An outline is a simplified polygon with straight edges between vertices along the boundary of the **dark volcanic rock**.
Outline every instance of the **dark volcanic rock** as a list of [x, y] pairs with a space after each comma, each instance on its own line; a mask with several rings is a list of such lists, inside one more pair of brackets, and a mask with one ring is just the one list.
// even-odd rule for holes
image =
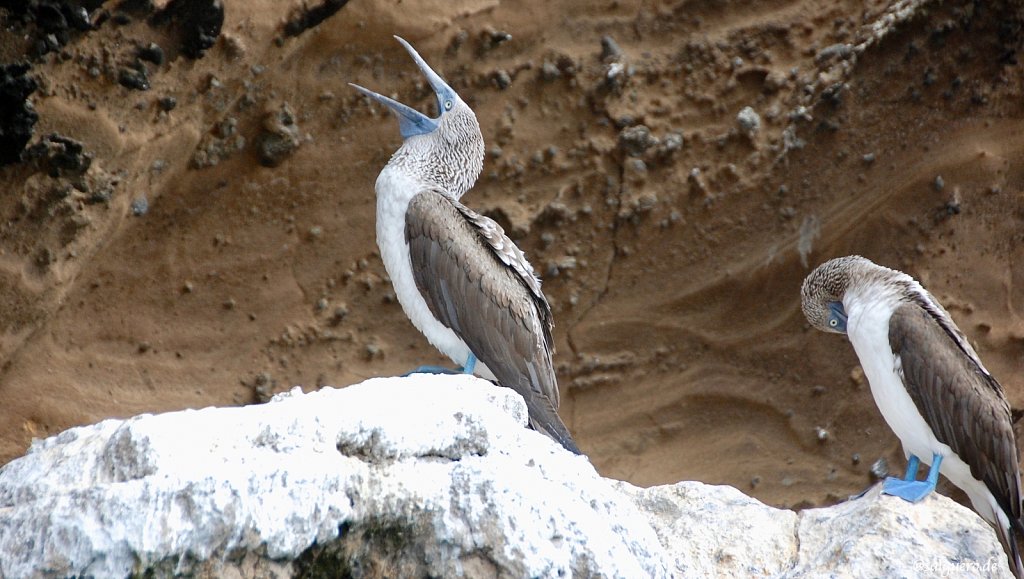
[[268, 167], [276, 167], [295, 151], [302, 144], [294, 112], [288, 103], [283, 103], [278, 109], [270, 111], [264, 119], [264, 131], [259, 142], [260, 163]]
[[119, 83], [124, 86], [131, 89], [143, 91], [149, 89], [150, 85], [147, 72], [145, 66], [138, 61], [134, 67], [124, 67], [119, 70], [118, 79]]
[[220, 34], [224, 19], [224, 8], [221, 0], [171, 0], [164, 9], [153, 17], [152, 24], [159, 26], [169, 24], [178, 30], [182, 53], [193, 59], [200, 59], [207, 49], [211, 48]]
[[153, 12], [155, 8], [152, 0], [123, 0], [116, 5], [116, 10], [137, 14], [149, 14]]
[[73, 33], [91, 30], [90, 11], [95, 9], [101, 3], [94, 0], [81, 1], [69, 0], [0, 0], [0, 8], [6, 9], [10, 21], [19, 23], [25, 27], [25, 34], [32, 42], [34, 54], [41, 55], [59, 49], [70, 41]]
[[18, 161], [25, 146], [32, 137], [34, 126], [38, 119], [38, 115], [27, 97], [38, 88], [37, 82], [27, 74], [30, 68], [27, 64], [0, 65], [0, 109], [3, 113], [0, 117], [0, 166]]
[[325, 0], [320, 4], [311, 8], [303, 6], [293, 11], [288, 21], [284, 27], [285, 36], [290, 37], [297, 36], [303, 32], [320, 24], [328, 18], [332, 16], [348, 3], [348, 0]]
[[13, 15], [27, 22], [33, 22], [47, 33], [63, 32], [70, 28], [81, 31], [92, 29], [89, 18], [89, 12], [97, 7], [102, 2], [80, 2], [72, 0], [2, 0], [0, 6], [6, 9]]
[[51, 177], [70, 176], [84, 174], [90, 167], [93, 159], [91, 154], [85, 152], [83, 143], [61, 135], [54, 133], [46, 136], [38, 143], [29, 148], [25, 154], [26, 159], [37, 162]]
[[177, 105], [177, 99], [171, 96], [168, 96], [158, 99], [158, 105], [162, 111], [168, 112], [174, 109]]
[[147, 61], [157, 65], [163, 65], [165, 58], [164, 50], [156, 43], [151, 43], [144, 47], [140, 47], [137, 53], [139, 59]]

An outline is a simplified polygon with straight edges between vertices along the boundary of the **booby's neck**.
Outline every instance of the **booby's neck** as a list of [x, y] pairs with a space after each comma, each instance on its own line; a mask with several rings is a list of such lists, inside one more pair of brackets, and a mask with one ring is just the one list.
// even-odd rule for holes
[[869, 311], [880, 322], [887, 324], [889, 315], [903, 302], [913, 302], [929, 312], [942, 326], [953, 325], [948, 315], [942, 307], [914, 278], [900, 271], [891, 269], [868, 262], [868, 266], [859, 268], [853, 272], [842, 300], [843, 305], [850, 319], [848, 323], [857, 326], [857, 318]]
[[848, 289], [842, 300], [843, 307], [848, 317], [848, 333], [854, 333], [862, 317], [870, 312], [883, 323], [887, 323], [889, 316], [899, 304], [907, 299], [901, 287], [894, 284], [877, 282], [867, 284], [857, 285]]
[[852, 332], [866, 312], [870, 312], [875, 321], [883, 324], [887, 327], [889, 316], [901, 303], [912, 302], [926, 311], [932, 318], [960, 348], [978, 367], [983, 373], [989, 374], [972, 346], [953, 321], [947, 310], [914, 278], [902, 272], [873, 264], [872, 268], [859, 272], [842, 300], [849, 317], [848, 332], [853, 342]]
[[449, 137], [458, 134], [445, 125], [433, 133], [413, 136], [406, 139], [387, 164], [384, 171], [392, 170], [402, 172], [412, 181], [419, 185], [418, 189], [427, 188], [436, 188], [458, 200], [475, 183], [483, 168], [484, 146], [478, 126], [468, 127], [470, 137], [465, 137], [465, 132], [458, 139]]

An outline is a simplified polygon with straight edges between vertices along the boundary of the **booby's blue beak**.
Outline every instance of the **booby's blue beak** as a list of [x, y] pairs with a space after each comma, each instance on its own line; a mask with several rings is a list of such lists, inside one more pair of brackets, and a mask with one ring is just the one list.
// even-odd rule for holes
[[445, 82], [442, 78], [431, 69], [410, 44], [400, 37], [394, 36], [403, 45], [412, 57], [434, 91], [438, 99], [438, 108], [440, 112], [438, 119], [432, 119], [410, 107], [387, 97], [369, 90], [353, 83], [348, 84], [368, 97], [386, 106], [394, 112], [398, 118], [401, 135], [406, 139], [412, 136], [430, 133], [436, 129], [441, 115], [453, 108], [457, 94]]
[[827, 304], [829, 312], [827, 323], [829, 329], [838, 333], [847, 333], [847, 315], [842, 302], [836, 301], [832, 301]]

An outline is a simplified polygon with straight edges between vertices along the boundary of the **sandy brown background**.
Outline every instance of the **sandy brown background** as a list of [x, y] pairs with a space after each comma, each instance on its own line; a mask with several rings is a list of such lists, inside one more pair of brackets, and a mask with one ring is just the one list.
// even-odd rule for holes
[[[898, 442], [881, 420], [846, 339], [810, 330], [799, 311], [799, 284], [813, 266], [832, 256], [857, 253], [916, 276], [945, 304], [1018, 408], [1024, 405], [1024, 137], [1019, 8], [998, 2], [720, 1], [353, 1], [317, 27], [287, 39], [281, 31], [302, 1], [226, 1], [223, 35], [201, 60], [179, 54], [167, 32], [137, 17], [76, 36], [62, 49], [35, 62], [36, 139], [53, 132], [81, 141], [94, 158], [85, 189], [110, 187], [110, 201], [100, 202], [28, 163], [0, 168], [0, 464], [22, 454], [32, 439], [101, 419], [193, 407], [252, 403], [269, 391], [346, 384], [444, 361], [414, 329], [394, 299], [374, 242], [374, 179], [401, 141], [393, 118], [346, 86], [353, 81], [428, 111], [433, 98], [392, 33], [408, 39], [477, 112], [489, 148], [483, 176], [463, 201], [502, 222], [542, 275], [554, 312], [563, 417], [601, 474], [647, 485], [690, 479], [731, 484], [773, 505], [800, 507], [832, 503], [870, 484], [869, 467], [880, 456], [902, 470]], [[285, 103], [294, 111], [303, 143], [276, 168], [261, 166], [256, 150], [268, 113]], [[169, 60], [149, 67], [150, 91], [133, 91], [117, 83], [117, 70], [152, 40], [162, 44]], [[22, 31], [6, 29], [1, 50], [7, 60], [24, 50]], [[761, 116], [760, 130], [744, 131], [736, 116], [747, 105]], [[602, 55], [602, 36], [613, 38], [623, 53]], [[149, 212], [135, 217], [131, 204], [144, 196]], [[175, 97], [177, 108], [162, 113], [157, 99]]]

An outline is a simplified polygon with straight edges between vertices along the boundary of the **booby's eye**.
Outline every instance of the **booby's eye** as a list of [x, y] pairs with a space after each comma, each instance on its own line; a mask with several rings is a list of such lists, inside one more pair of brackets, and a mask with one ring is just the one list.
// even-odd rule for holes
[[829, 313], [827, 317], [828, 329], [838, 333], [847, 333], [847, 324], [848, 318], [845, 310], [841, 302], [834, 301], [828, 303], [827, 306]]
[[451, 110], [453, 106], [453, 102], [451, 100], [447, 100], [444, 104], [444, 109], [445, 111], [449, 111]]

